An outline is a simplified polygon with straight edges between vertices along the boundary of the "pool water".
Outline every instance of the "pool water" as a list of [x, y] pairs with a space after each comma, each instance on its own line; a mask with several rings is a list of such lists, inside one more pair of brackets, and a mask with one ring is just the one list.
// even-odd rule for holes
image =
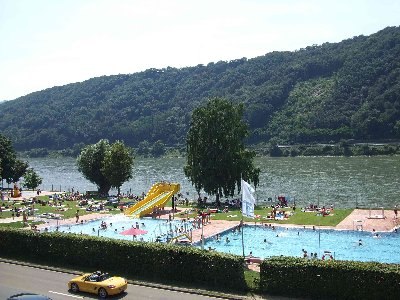
[[[312, 230], [312, 229], [276, 227], [258, 226], [245, 225], [243, 233], [244, 254], [248, 255], [251, 251], [253, 256], [264, 258], [281, 255], [299, 257], [303, 256], [302, 249], [306, 250], [308, 254], [317, 253], [318, 258], [322, 257], [325, 251], [330, 251], [337, 260], [372, 261], [391, 263], [400, 263], [400, 233], [379, 233], [379, 237], [375, 237], [371, 232], [353, 231], [341, 231], [321, 229]], [[148, 218], [136, 219], [122, 215], [118, 215], [75, 225], [60, 225], [58, 231], [127, 240], [133, 240], [132, 236], [120, 235], [122, 231], [130, 228], [138, 222], [140, 227], [149, 233], [136, 237], [137, 240], [153, 242], [159, 237], [165, 243], [168, 235], [172, 228], [175, 236], [180, 234], [177, 229], [182, 228], [188, 231], [192, 230], [191, 224], [177, 220], [170, 222]], [[220, 241], [213, 238], [207, 239], [204, 245], [205, 249], [213, 248], [217, 251], [239, 255], [243, 255], [242, 240], [242, 234], [237, 231], [228, 231], [220, 235]], [[107, 222], [107, 230], [99, 229], [102, 221]], [[55, 226], [48, 231], [57, 231]], [[230, 240], [226, 244], [226, 238]], [[201, 248], [200, 244], [195, 247]], [[361, 245], [358, 244], [361, 239]]]
[[[245, 226], [243, 233], [244, 254], [248, 256], [251, 251], [253, 256], [264, 258], [282, 255], [286, 256], [303, 257], [302, 249], [307, 250], [308, 256], [312, 253], [317, 253], [318, 258], [322, 258], [326, 250], [330, 251], [336, 260], [373, 261], [391, 263], [400, 263], [400, 233], [378, 233], [378, 237], [374, 236], [371, 232], [353, 231], [340, 231], [323, 229], [319, 230], [276, 227], [274, 231], [272, 227], [260, 226]], [[225, 233], [221, 234], [219, 242], [215, 238], [211, 238], [205, 241], [205, 249], [212, 248], [220, 252], [224, 252], [239, 255], [243, 255], [242, 238], [242, 233], [230, 231]], [[225, 242], [228, 237], [229, 243]], [[358, 244], [361, 239], [361, 245]]]
[[[82, 224], [66, 225], [62, 225], [58, 227], [58, 231], [62, 232], [104, 237], [127, 240], [133, 240], [132, 235], [122, 235], [121, 232], [132, 227], [136, 227], [136, 223], [138, 223], [140, 229], [146, 230], [147, 233], [136, 237], [136, 240], [150, 241], [148, 242], [156, 241], [157, 237], [166, 243], [167, 236], [172, 237], [169, 233], [173, 230], [173, 236], [180, 235], [179, 229], [188, 231], [192, 228], [190, 223], [184, 222], [177, 220], [169, 222], [163, 220], [148, 218], [137, 219], [121, 215], [114, 216], [86, 222]], [[108, 225], [106, 229], [101, 229], [101, 223], [104, 222]], [[51, 227], [48, 231], [57, 231], [57, 227]]]

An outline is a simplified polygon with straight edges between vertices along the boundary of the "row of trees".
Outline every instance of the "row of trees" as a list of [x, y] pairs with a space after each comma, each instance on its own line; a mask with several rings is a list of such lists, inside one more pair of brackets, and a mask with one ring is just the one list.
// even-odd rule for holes
[[[257, 187], [259, 180], [259, 174], [260, 170], [253, 165], [254, 152], [245, 149], [244, 142], [249, 133], [247, 126], [243, 120], [243, 105], [235, 105], [224, 99], [216, 98], [210, 100], [205, 106], [195, 109], [187, 139], [187, 163], [184, 168], [184, 172], [199, 193], [203, 190], [210, 195], [215, 195], [219, 206], [221, 196], [233, 196], [236, 190], [240, 190], [241, 179], [252, 181]], [[132, 151], [120, 141], [111, 144], [104, 138], [97, 143], [84, 148], [77, 159], [78, 169], [88, 180], [97, 185], [101, 194], [108, 194], [111, 187], [117, 188], [119, 195], [121, 185], [132, 177], [133, 158]]]

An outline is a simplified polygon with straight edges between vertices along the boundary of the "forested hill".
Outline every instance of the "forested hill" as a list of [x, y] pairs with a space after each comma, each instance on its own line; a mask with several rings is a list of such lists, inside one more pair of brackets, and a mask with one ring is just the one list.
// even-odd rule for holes
[[245, 116], [252, 133], [249, 143], [269, 142], [293, 143], [328, 142], [342, 139], [373, 140], [400, 138], [400, 27], [390, 27], [370, 36], [359, 36], [336, 43], [328, 43], [318, 46], [312, 46], [292, 52], [274, 52], [252, 59], [243, 58], [227, 62], [223, 61], [179, 69], [170, 67], [163, 69], [150, 69], [143, 72], [126, 75], [104, 76], [77, 83], [51, 88], [0, 104], [0, 132], [11, 138], [17, 151], [35, 148], [61, 149], [96, 142], [103, 137], [113, 141], [120, 138], [128, 145], [135, 146], [146, 140], [152, 143], [159, 140], [171, 146], [184, 144], [193, 109], [211, 97], [221, 96], [238, 103], [244, 103], [246, 111]]

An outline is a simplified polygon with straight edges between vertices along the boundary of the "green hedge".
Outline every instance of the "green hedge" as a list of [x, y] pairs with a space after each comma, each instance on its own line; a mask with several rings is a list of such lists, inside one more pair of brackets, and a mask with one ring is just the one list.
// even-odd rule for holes
[[400, 265], [396, 264], [386, 264], [370, 262], [334, 261], [308, 260], [300, 258], [286, 257], [276, 257], [264, 260], [260, 268], [260, 290], [265, 293], [293, 297], [308, 297], [316, 299], [399, 299], [400, 295]]
[[63, 233], [36, 233], [26, 230], [0, 228], [1, 241], [0, 246], [0, 256], [28, 261], [46, 263], [50, 265], [71, 267], [79, 269], [94, 270], [100, 269], [108, 272], [120, 274], [129, 278], [140, 280], [147, 280], [159, 282], [177, 282], [186, 283], [221, 289], [230, 289], [243, 292], [246, 288], [243, 269], [243, 259], [238, 256], [200, 250], [196, 248], [152, 243], [135, 242]]

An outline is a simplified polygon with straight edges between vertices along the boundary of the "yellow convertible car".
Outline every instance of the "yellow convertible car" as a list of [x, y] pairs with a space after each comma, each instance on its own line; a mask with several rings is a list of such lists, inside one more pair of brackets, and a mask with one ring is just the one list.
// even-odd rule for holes
[[68, 282], [68, 288], [73, 292], [79, 292], [79, 291], [92, 293], [96, 294], [101, 298], [105, 298], [109, 295], [115, 295], [124, 292], [127, 288], [127, 282], [125, 278], [119, 277], [112, 277], [107, 274], [109, 273], [104, 273], [97, 271], [91, 274], [89, 273], [74, 278]]

